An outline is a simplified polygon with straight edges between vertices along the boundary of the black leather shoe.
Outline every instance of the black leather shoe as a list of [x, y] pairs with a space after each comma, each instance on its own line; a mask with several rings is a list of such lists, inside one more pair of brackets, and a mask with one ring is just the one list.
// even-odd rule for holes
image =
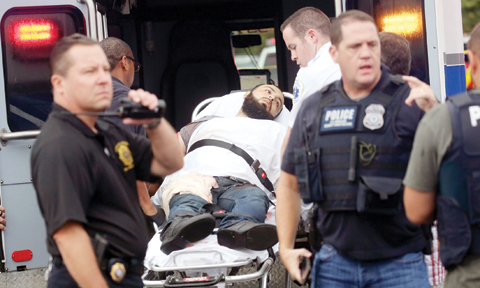
[[233, 249], [238, 248], [245, 248], [258, 251], [264, 250], [270, 248], [278, 242], [278, 239], [275, 225], [261, 223], [257, 223], [250, 221], [242, 221], [228, 227], [218, 230], [217, 237], [219, 244]]
[[160, 248], [162, 252], [168, 255], [173, 251], [180, 250], [186, 247], [188, 244], [196, 242], [207, 237], [212, 232], [215, 227], [215, 218], [210, 214], [206, 213], [202, 214], [184, 213], [176, 213], [171, 222], [167, 224], [161, 233], [160, 237], [162, 244]]

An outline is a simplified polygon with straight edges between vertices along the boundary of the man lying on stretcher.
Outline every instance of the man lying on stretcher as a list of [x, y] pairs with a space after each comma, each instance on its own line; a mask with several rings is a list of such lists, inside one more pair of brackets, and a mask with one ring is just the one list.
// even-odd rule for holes
[[282, 92], [275, 85], [261, 85], [244, 94], [245, 101], [235, 117], [225, 118], [214, 118], [204, 121], [187, 125], [180, 133], [185, 143], [186, 153], [183, 169], [167, 177], [156, 195], [152, 197], [153, 203], [162, 204], [168, 215], [168, 221], [160, 236], [162, 241], [161, 250], [166, 254], [179, 250], [210, 235], [215, 227], [215, 218], [210, 214], [205, 212], [204, 205], [211, 203], [216, 204], [229, 213], [221, 220], [217, 236], [219, 244], [232, 248], [246, 248], [254, 250], [264, 250], [277, 243], [276, 226], [264, 223], [270, 202], [274, 201], [273, 186], [277, 183], [280, 173], [280, 154], [282, 142], [286, 132], [286, 127], [271, 120], [282, 111], [284, 100]]

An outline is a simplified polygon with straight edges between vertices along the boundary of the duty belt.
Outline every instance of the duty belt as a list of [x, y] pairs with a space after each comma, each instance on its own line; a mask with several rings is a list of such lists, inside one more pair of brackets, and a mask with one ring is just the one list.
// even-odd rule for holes
[[205, 146], [213, 146], [223, 148], [229, 150], [244, 159], [252, 169], [261, 183], [266, 188], [271, 192], [274, 193], [273, 185], [268, 178], [266, 173], [260, 166], [260, 161], [257, 159], [254, 160], [246, 151], [239, 147], [233, 144], [228, 143], [220, 140], [208, 139], [204, 139], [196, 142], [190, 147], [187, 153], [191, 152], [198, 148]]
[[[118, 282], [123, 280], [127, 273], [138, 275], [143, 275], [144, 271], [143, 261], [138, 260], [133, 258], [126, 259], [122, 258], [104, 258], [100, 266], [100, 268], [104, 273], [109, 275], [113, 281]], [[58, 256], [54, 256], [52, 261], [53, 265], [58, 266], [64, 265], [63, 259]]]

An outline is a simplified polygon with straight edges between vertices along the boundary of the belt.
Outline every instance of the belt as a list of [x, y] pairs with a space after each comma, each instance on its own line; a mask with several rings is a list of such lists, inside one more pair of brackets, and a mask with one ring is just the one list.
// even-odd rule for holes
[[[109, 273], [110, 273], [109, 268], [109, 263], [119, 261], [117, 262], [122, 262], [125, 266], [126, 272], [132, 274], [139, 275], [143, 275], [144, 271], [143, 261], [133, 258], [105, 258], [107, 259], [102, 259], [102, 263], [101, 268], [102, 272]], [[63, 259], [59, 256], [53, 256], [53, 258], [52, 263], [56, 266], [60, 266], [64, 265]]]

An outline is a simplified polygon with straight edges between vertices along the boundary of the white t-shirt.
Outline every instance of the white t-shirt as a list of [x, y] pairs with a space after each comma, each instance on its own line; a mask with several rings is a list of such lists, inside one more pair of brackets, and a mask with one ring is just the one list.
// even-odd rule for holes
[[307, 67], [301, 67], [297, 74], [294, 85], [293, 92], [294, 97], [293, 102], [293, 107], [290, 113], [290, 119], [288, 123], [288, 127], [293, 127], [294, 122], [303, 101], [312, 94], [320, 90], [325, 86], [341, 78], [341, 73], [339, 65], [334, 62], [330, 55], [329, 50], [331, 43], [329, 42], [322, 46], [316, 54], [315, 58], [309, 61]]
[[[246, 151], [252, 158], [260, 160], [260, 165], [266, 172], [269, 179], [276, 188], [280, 174], [280, 164], [281, 146], [286, 133], [286, 126], [280, 124], [270, 120], [258, 120], [245, 117], [232, 117], [230, 118], [216, 118], [209, 120], [202, 124], [195, 130], [190, 139], [187, 150], [194, 143], [203, 139], [214, 139], [232, 143]], [[267, 194], [272, 201], [275, 201], [273, 195], [261, 184], [256, 175], [243, 158], [224, 148], [212, 146], [204, 146], [193, 151], [187, 154], [184, 159], [184, 168], [165, 178], [163, 185], [167, 185], [170, 177], [182, 176], [192, 171], [195, 171], [201, 174], [211, 176], [232, 176], [244, 179], [262, 188]], [[151, 200], [156, 204], [161, 204], [161, 195], [154, 195]]]

